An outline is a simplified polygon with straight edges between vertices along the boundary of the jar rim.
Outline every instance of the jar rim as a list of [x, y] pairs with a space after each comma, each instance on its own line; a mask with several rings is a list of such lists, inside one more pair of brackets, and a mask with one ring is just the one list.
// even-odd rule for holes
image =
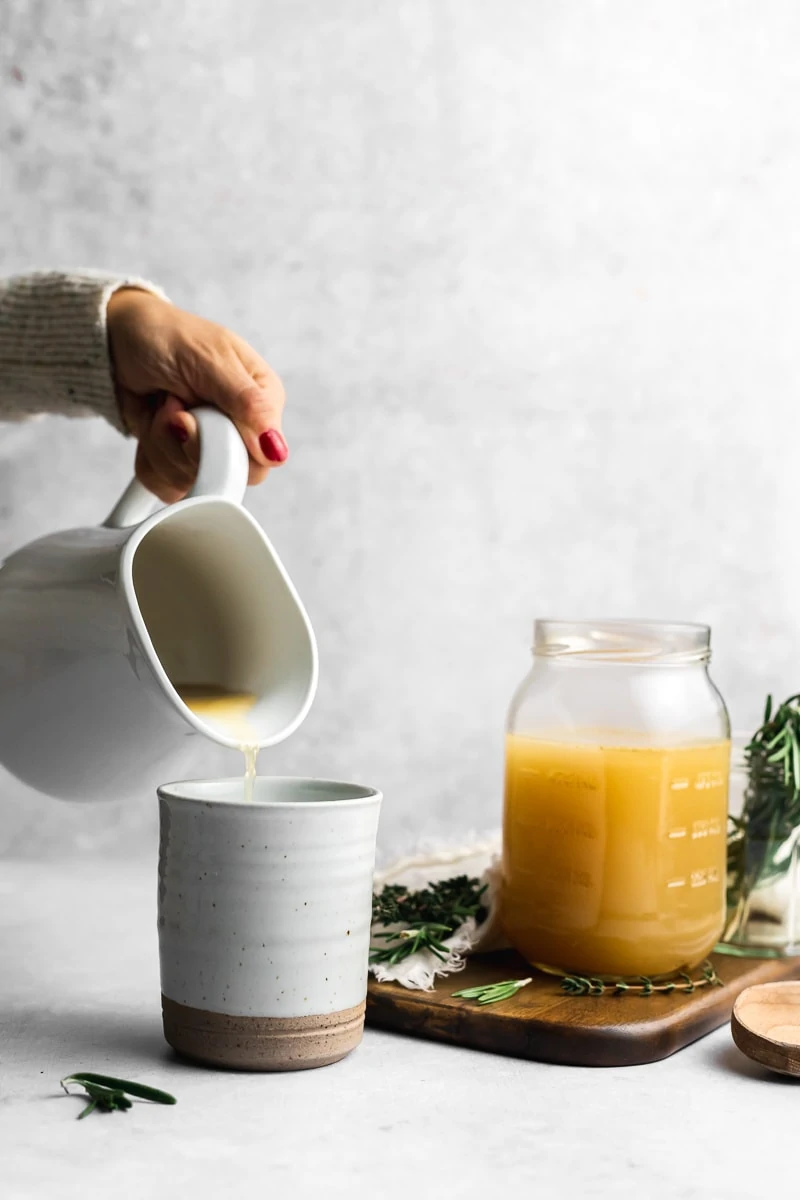
[[535, 657], [558, 658], [564, 657], [625, 663], [658, 663], [681, 664], [709, 662], [710, 656], [710, 627], [704, 624], [618, 618], [573, 620], [555, 619], [538, 619], [534, 621], [533, 652]]

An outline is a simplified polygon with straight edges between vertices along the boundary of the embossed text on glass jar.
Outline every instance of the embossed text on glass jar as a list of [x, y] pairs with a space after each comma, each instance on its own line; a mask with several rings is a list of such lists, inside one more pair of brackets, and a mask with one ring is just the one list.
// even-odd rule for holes
[[503, 915], [509, 940], [531, 962], [551, 969], [610, 977], [669, 975], [697, 964], [713, 949], [723, 925], [730, 726], [725, 706], [708, 673], [710, 630], [700, 625], [623, 621], [536, 621], [534, 629], [533, 667], [512, 700], [507, 731], [503, 864]]

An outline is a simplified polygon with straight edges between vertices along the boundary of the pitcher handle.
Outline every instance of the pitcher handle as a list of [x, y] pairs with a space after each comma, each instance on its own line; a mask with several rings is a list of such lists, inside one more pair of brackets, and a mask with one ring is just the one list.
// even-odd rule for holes
[[[187, 497], [209, 496], [225, 498], [235, 503], [241, 503], [246, 490], [249, 471], [249, 456], [236, 426], [219, 410], [209, 407], [200, 407], [192, 411], [198, 423], [200, 438], [200, 463], [195, 483]], [[119, 529], [139, 524], [153, 514], [162, 504], [138, 479], [133, 479], [104, 523], [106, 528]]]

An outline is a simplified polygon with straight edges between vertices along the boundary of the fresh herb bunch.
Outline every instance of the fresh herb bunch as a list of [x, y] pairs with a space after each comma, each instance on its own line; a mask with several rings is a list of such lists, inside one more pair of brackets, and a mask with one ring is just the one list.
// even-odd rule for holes
[[624, 980], [606, 982], [598, 978], [567, 975], [561, 979], [561, 989], [571, 995], [635, 994], [646, 996], [657, 994], [670, 994], [674, 992], [691, 993], [704, 986], [724, 986], [712, 964], [707, 959], [701, 966], [701, 978], [693, 979], [686, 973], [681, 973], [676, 980], [657, 982], [646, 976]]
[[386, 945], [371, 947], [370, 962], [394, 965], [420, 950], [429, 950], [444, 962], [450, 952], [442, 942], [470, 917], [475, 918], [477, 924], [483, 923], [489, 913], [482, 900], [488, 886], [478, 879], [463, 875], [429, 884], [426, 888], [415, 891], [401, 885], [387, 885], [373, 897], [373, 925], [402, 925], [401, 930], [377, 932], [374, 938], [383, 940]]
[[76, 1119], [82, 1119], [96, 1110], [103, 1112], [124, 1111], [132, 1107], [131, 1096], [157, 1103], [173, 1105], [177, 1102], [175, 1098], [166, 1092], [141, 1084], [90, 1072], [76, 1072], [62, 1079], [60, 1083], [66, 1093], [70, 1095], [68, 1085], [76, 1084], [82, 1087], [89, 1097], [89, 1102]]
[[731, 829], [728, 841], [728, 904], [738, 910], [732, 919], [736, 923], [753, 890], [785, 872], [791, 860], [786, 845], [800, 826], [800, 695], [792, 695], [773, 712], [773, 698], [768, 695], [763, 722], [743, 752], [748, 776], [742, 812], [739, 817], [729, 817]]

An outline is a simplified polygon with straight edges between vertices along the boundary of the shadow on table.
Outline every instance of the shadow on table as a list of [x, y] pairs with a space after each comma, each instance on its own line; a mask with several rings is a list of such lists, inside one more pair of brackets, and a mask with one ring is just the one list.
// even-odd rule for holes
[[58, 1011], [40, 1009], [8, 1014], [0, 1020], [0, 1060], [4, 1067], [16, 1062], [30, 1068], [52, 1065], [64, 1074], [80, 1071], [91, 1071], [123, 1078], [135, 1078], [134, 1071], [141, 1066], [169, 1065], [174, 1069], [228, 1073], [229, 1069], [195, 1062], [181, 1057], [164, 1040], [160, 1012], [76, 1010]]
[[53, 1063], [66, 1071], [91, 1070], [119, 1075], [125, 1064], [179, 1063], [178, 1059], [164, 1040], [159, 1012], [118, 1012], [32, 1010], [5, 1018], [3, 1059], [6, 1064], [12, 1058], [24, 1063]]
[[717, 1066], [746, 1078], [762, 1082], [780, 1085], [797, 1086], [798, 1080], [769, 1070], [749, 1058], [739, 1050], [732, 1042], [713, 1048], [710, 1057], [713, 1063]]

